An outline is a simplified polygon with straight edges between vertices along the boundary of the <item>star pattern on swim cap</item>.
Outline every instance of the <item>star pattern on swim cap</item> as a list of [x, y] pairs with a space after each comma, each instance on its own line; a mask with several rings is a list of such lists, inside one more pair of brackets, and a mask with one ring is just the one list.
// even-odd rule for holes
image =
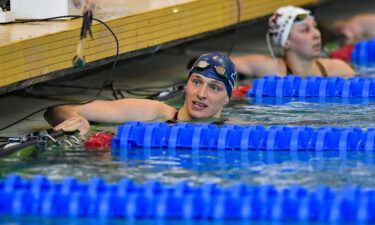
[[230, 79], [228, 79], [228, 81], [232, 89], [234, 88], [234, 84], [236, 77], [236, 72], [234, 72], [230, 75]]
[[217, 55], [213, 57], [213, 61], [214, 60], [218, 61], [222, 63], [224, 62], [222, 58], [220, 57], [219, 59], [219, 55]]
[[221, 57], [217, 59], [218, 63], [219, 61], [221, 65], [226, 65], [226, 63], [224, 59], [224, 58]]

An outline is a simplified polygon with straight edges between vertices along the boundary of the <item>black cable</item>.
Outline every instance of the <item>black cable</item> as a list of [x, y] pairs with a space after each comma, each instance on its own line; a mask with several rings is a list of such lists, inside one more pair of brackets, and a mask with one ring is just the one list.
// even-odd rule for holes
[[149, 90], [150, 91], [155, 90], [155, 91], [162, 89], [169, 88], [174, 86], [178, 86], [185, 85], [186, 83], [185, 79], [184, 81], [173, 83], [175, 84], [170, 85], [166, 85], [151, 87], [147, 86], [134, 88], [126, 88], [126, 90], [135, 91]]
[[227, 54], [228, 58], [230, 56], [233, 50], [237, 39], [238, 33], [238, 25], [241, 21], [240, 22], [241, 18], [241, 5], [240, 0], [234, 0], [236, 1], [237, 11], [237, 21], [236, 25], [235, 30], [231, 44]]
[[[174, 86], [182, 85], [186, 83], [186, 81], [182, 81], [184, 82], [178, 82], [170, 84], [158, 86], [149, 87], [151, 86], [135, 87], [137, 88], [131, 87], [117, 87], [117, 89], [122, 91], [129, 92], [134, 92], [138, 91], [143, 92], [157, 92], [162, 91], [166, 88], [168, 88]], [[93, 87], [87, 86], [74, 85], [56, 84], [43, 84], [43, 87], [51, 87], [68, 88], [87, 89], [96, 90], [100, 88], [96, 87], [92, 86]]]
[[[68, 105], [81, 105], [89, 103], [97, 99], [100, 95], [103, 90], [108, 84], [111, 79], [109, 78], [111, 78], [116, 67], [118, 61], [119, 51], [119, 42], [117, 37], [113, 31], [104, 21], [95, 18], [91, 18], [94, 20], [104, 25], [112, 35], [114, 37], [116, 44], [116, 53], [114, 61], [112, 67], [110, 71], [107, 75], [103, 83], [103, 85], [99, 90], [97, 94], [91, 99], [77, 103], [63, 103], [57, 104], [43, 108], [33, 112], [26, 116], [1, 128], [0, 127], [0, 131], [2, 131], [17, 124], [34, 115], [40, 112], [54, 107]], [[83, 18], [83, 16], [79, 15], [68, 15], [66, 16], [61, 16], [42, 19], [37, 19], [22, 21], [16, 21], [5, 23], [6, 24], [26, 23], [31, 22], [48, 21], [63, 18]]]
[[147, 96], [154, 95], [159, 93], [161, 92], [154, 92], [156, 91], [146, 93], [144, 92], [142, 93], [140, 92], [127, 90], [126, 92], [129, 94], [136, 96], [149, 97]]

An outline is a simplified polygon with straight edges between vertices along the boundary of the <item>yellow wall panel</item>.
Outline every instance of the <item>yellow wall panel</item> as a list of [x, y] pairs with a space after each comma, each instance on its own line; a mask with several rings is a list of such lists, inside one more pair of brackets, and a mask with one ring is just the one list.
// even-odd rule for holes
[[[237, 23], [237, 6], [234, 0], [188, 0], [184, 3], [132, 14], [126, 16], [105, 20], [118, 37], [120, 44], [120, 54], [126, 53], [180, 39], [229, 26]], [[6, 25], [7, 32], [0, 37], [0, 87], [27, 79], [32, 78], [72, 67], [72, 60], [75, 55], [81, 26], [81, 18], [65, 21], [36, 22], [31, 24], [22, 24]], [[94, 40], [88, 39], [85, 46], [86, 61], [91, 62], [113, 56], [116, 52], [114, 39], [102, 24], [95, 22], [92, 27]], [[241, 6], [241, 21], [249, 20], [272, 13], [277, 8], [284, 5], [302, 5], [320, 1], [318, 0], [283, 0], [279, 1], [269, 0], [240, 0]], [[39, 34], [29, 38], [24, 38], [28, 30], [34, 31]]]

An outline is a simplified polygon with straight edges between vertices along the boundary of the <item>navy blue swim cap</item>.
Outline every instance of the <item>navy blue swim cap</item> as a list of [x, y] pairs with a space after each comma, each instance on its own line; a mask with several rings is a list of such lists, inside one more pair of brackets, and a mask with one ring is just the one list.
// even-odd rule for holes
[[210, 78], [220, 81], [224, 83], [228, 96], [231, 97], [232, 91], [234, 88], [237, 76], [237, 72], [236, 71], [233, 63], [225, 54], [219, 53], [209, 53], [201, 56], [195, 61], [189, 73], [189, 78], [193, 72], [204, 76]]

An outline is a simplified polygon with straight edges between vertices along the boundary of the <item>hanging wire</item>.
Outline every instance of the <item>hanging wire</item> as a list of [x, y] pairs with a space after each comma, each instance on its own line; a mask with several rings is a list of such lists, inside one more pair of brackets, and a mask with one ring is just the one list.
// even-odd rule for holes
[[241, 5], [240, 0], [235, 0], [237, 9], [237, 21], [235, 25], [236, 26], [232, 41], [229, 49], [227, 55], [229, 56], [231, 55], [233, 50], [236, 43], [237, 38], [238, 34], [238, 25], [241, 21], [240, 22], [241, 18]]
[[[90, 99], [76, 103], [63, 103], [57, 104], [42, 108], [31, 113], [18, 120], [7, 125], [1, 128], [0, 127], [0, 131], [2, 131], [11, 127], [17, 124], [38, 113], [51, 108], [59, 106], [70, 105], [81, 105], [89, 103], [95, 101], [101, 94], [104, 89], [108, 84], [113, 74], [117, 64], [119, 56], [119, 42], [117, 37], [113, 31], [105, 22], [101, 20], [96, 18], [91, 18], [94, 20], [104, 25], [114, 38], [116, 43], [116, 52], [114, 61], [112, 65], [112, 67], [109, 73], [107, 74], [102, 86], [98, 91], [96, 95]], [[65, 16], [60, 16], [41, 19], [37, 19], [20, 21], [16, 21], [5, 23], [2, 24], [12, 24], [25, 23], [34, 22], [49, 21], [57, 19], [66, 18], [82, 18], [85, 16], [77, 15], [69, 15]]]

